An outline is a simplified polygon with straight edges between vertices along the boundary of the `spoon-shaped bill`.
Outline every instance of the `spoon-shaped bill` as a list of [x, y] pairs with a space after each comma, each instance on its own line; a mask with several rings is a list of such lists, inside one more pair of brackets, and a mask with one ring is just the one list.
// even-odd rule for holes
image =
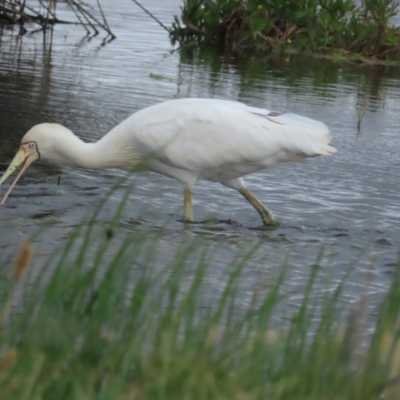
[[4, 174], [0, 180], [0, 185], [17, 169], [21, 166], [21, 170], [3, 198], [0, 205], [3, 205], [14, 187], [22, 175], [32, 162], [39, 159], [39, 154], [36, 149], [36, 146], [32, 148], [29, 144], [23, 144], [20, 148]]

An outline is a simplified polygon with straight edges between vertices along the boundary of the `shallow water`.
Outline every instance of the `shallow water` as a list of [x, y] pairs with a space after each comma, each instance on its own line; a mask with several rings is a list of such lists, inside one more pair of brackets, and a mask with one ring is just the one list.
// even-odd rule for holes
[[[199, 236], [211, 247], [214, 258], [210, 286], [218, 288], [227, 262], [262, 238], [263, 244], [248, 264], [245, 275], [249, 289], [260, 276], [275, 276], [288, 256], [291, 272], [285, 289], [294, 305], [302, 293], [312, 263], [323, 246], [321, 293], [337, 284], [353, 260], [356, 266], [345, 292], [346, 300], [355, 305], [365, 296], [373, 300], [388, 289], [399, 249], [400, 137], [399, 131], [400, 68], [344, 64], [334, 64], [330, 61], [297, 57], [267, 60], [237, 60], [208, 51], [173, 50], [166, 32], [134, 4], [119, 0], [102, 4], [117, 39], [103, 46], [103, 37], [85, 38], [83, 28], [59, 25], [54, 28], [53, 39], [44, 41], [43, 33], [27, 34], [21, 38], [11, 31], [2, 31], [0, 62], [0, 170], [5, 170], [11, 160], [23, 134], [34, 124], [47, 121], [64, 124], [87, 141], [97, 140], [112, 127], [135, 111], [163, 100], [180, 97], [207, 97], [237, 100], [256, 106], [279, 111], [287, 110], [321, 120], [330, 127], [338, 153], [333, 157], [322, 157], [299, 164], [290, 164], [248, 176], [245, 181], [258, 197], [272, 209], [282, 226], [274, 230], [261, 230], [259, 216], [238, 194], [218, 184], [203, 182], [197, 184], [194, 195], [196, 220], [212, 222], [184, 226], [180, 220], [183, 199], [181, 186], [171, 179], [153, 174], [140, 174], [135, 177], [136, 186], [118, 229], [118, 235], [134, 230], [162, 232], [158, 246], [161, 259], [169, 259], [179, 245]], [[31, 166], [0, 211], [0, 248], [3, 254], [12, 255], [21, 241], [48, 224], [51, 225], [36, 242], [38, 255], [49, 254], [57, 243], [61, 243], [77, 223], [91, 212], [107, 189], [123, 174], [118, 171], [88, 171], [42, 164]], [[148, 0], [141, 2], [168, 26], [179, 11], [180, 0], [162, 2]], [[111, 201], [98, 217], [98, 221], [108, 221], [123, 194], [123, 188], [114, 194]], [[360, 113], [365, 113], [359, 130], [357, 124]], [[72, 18], [65, 10], [60, 16]]]

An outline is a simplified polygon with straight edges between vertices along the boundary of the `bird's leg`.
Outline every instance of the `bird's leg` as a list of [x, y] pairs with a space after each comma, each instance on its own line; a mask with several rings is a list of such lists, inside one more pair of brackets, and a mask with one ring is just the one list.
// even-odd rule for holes
[[273, 215], [271, 211], [257, 199], [257, 198], [250, 190], [245, 187], [243, 187], [239, 189], [239, 191], [244, 197], [257, 211], [260, 215], [262, 219], [264, 225], [269, 226], [277, 226], [279, 225], [277, 221], [275, 220]]
[[192, 196], [192, 192], [189, 190], [185, 188], [184, 189], [184, 220], [187, 222], [193, 222], [193, 215]]

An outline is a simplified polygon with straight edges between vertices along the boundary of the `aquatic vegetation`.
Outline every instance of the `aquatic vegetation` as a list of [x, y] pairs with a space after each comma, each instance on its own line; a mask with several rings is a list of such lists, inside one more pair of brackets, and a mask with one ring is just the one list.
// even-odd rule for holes
[[180, 17], [175, 17], [170, 36], [173, 42], [177, 41], [183, 44], [194, 43], [205, 45], [223, 46], [225, 50], [241, 55], [252, 53], [267, 53], [279, 49], [289, 52], [304, 52], [330, 54], [339, 54], [345, 57], [353, 56], [361, 60], [378, 61], [399, 59], [400, 29], [391, 24], [391, 18], [397, 14], [399, 5], [395, 0], [362, 0], [360, 4], [353, 0], [257, 0], [242, 1], [238, 0], [185, 0]]
[[360, 130], [362, 121], [363, 121], [365, 115], [365, 111], [360, 109], [358, 110], [358, 114], [357, 127], [358, 131]]
[[[28, 32], [27, 25], [36, 26], [40, 28], [33, 31], [41, 30], [45, 31], [57, 23], [70, 24], [74, 25], [79, 24], [85, 29], [88, 35], [96, 35], [100, 33], [99, 29], [104, 30], [111, 39], [116, 38], [109, 26], [100, 4], [99, 0], [97, 0], [98, 9], [102, 18], [102, 22], [97, 18], [93, 12], [93, 8], [81, 0], [69, 0], [65, 2], [76, 17], [76, 22], [61, 20], [56, 16], [57, 6], [59, 1], [55, 0], [46, 2], [38, 0], [36, 5], [31, 3], [27, 4], [25, 0], [20, 1], [8, 0], [4, 0], [0, 5], [0, 23], [11, 25], [19, 26], [19, 34], [24, 34]], [[0, 37], [1, 35], [1, 24], [0, 26]]]
[[210, 287], [206, 277], [213, 258], [202, 242], [195, 238], [179, 248], [171, 260], [160, 266], [155, 259], [159, 238], [152, 232], [134, 231], [129, 235], [118, 237], [118, 223], [121, 211], [127, 200], [126, 195], [108, 227], [95, 224], [98, 208], [91, 219], [74, 230], [62, 247], [55, 252], [44, 265], [37, 264], [33, 258], [34, 244], [28, 241], [23, 243], [15, 261], [0, 259], [2, 278], [0, 282], [0, 346], [0, 391], [7, 400], [22, 399], [110, 399], [316, 399], [396, 399], [399, 395], [400, 352], [398, 319], [400, 314], [400, 268], [396, 273], [371, 327], [372, 337], [364, 330], [362, 306], [345, 316], [341, 296], [346, 279], [326, 294], [322, 303], [317, 306], [313, 300], [314, 285], [320, 271], [318, 257], [308, 270], [309, 279], [297, 309], [282, 318], [282, 299], [281, 289], [290, 266], [284, 265], [275, 281], [259, 279], [249, 303], [243, 306], [240, 287], [248, 260], [257, 253], [257, 246], [241, 253], [232, 264], [226, 266], [225, 279], [219, 282], [219, 293]]

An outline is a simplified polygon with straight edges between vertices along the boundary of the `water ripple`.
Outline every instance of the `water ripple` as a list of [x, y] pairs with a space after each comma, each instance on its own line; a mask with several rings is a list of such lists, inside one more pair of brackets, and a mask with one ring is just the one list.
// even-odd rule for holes
[[[338, 153], [332, 158], [326, 157], [299, 164], [286, 165], [249, 176], [246, 181], [255, 194], [271, 208], [282, 224], [274, 231], [262, 229], [258, 215], [238, 194], [218, 184], [199, 182], [194, 194], [196, 223], [185, 227], [180, 220], [182, 209], [182, 190], [177, 182], [152, 174], [140, 174], [133, 179], [136, 185], [119, 227], [123, 232], [151, 230], [161, 236], [159, 252], [168, 260], [179, 245], [194, 237], [201, 237], [215, 252], [215, 286], [224, 265], [244, 249], [261, 240], [262, 246], [249, 263], [247, 272], [249, 281], [258, 279], [260, 273], [278, 274], [283, 263], [290, 258], [291, 272], [287, 291], [289, 302], [298, 303], [312, 263], [323, 245], [327, 254], [320, 263], [331, 275], [331, 284], [339, 282], [351, 260], [357, 260], [356, 272], [345, 294], [353, 304], [365, 294], [365, 283], [370, 277], [368, 293], [373, 297], [385, 290], [397, 260], [399, 244], [400, 142], [399, 127], [400, 74], [398, 70], [333, 64], [325, 60], [313, 60], [293, 57], [289, 62], [279, 61], [238, 60], [208, 52], [172, 52], [166, 32], [132, 3], [118, 0], [101, 2], [118, 39], [103, 47], [100, 36], [84, 40], [82, 30], [59, 25], [54, 28], [53, 44], [43, 43], [43, 35], [3, 36], [0, 63], [0, 119], [1, 165], [4, 170], [23, 134], [31, 125], [48, 120], [64, 124], [88, 141], [96, 140], [125, 117], [146, 106], [175, 97], [218, 97], [241, 101], [275, 110], [288, 110], [322, 120], [330, 126]], [[53, 223], [54, 227], [44, 234], [48, 241], [62, 240], [81, 219], [93, 210], [98, 200], [123, 173], [118, 171], [88, 171], [39, 165], [31, 168], [9, 198], [7, 207], [0, 210], [0, 222], [8, 234], [0, 236], [0, 247], [11, 252], [24, 237], [31, 235], [44, 224]], [[163, 2], [148, 0], [141, 2], [168, 26], [182, 3], [177, 0]], [[122, 188], [115, 192], [99, 217], [99, 222], [110, 220], [124, 192]], [[45, 240], [37, 243], [39, 254], [48, 252]], [[359, 131], [357, 125], [360, 114], [365, 112]], [[72, 18], [65, 9], [61, 17]], [[61, 174], [61, 185], [56, 184]]]

